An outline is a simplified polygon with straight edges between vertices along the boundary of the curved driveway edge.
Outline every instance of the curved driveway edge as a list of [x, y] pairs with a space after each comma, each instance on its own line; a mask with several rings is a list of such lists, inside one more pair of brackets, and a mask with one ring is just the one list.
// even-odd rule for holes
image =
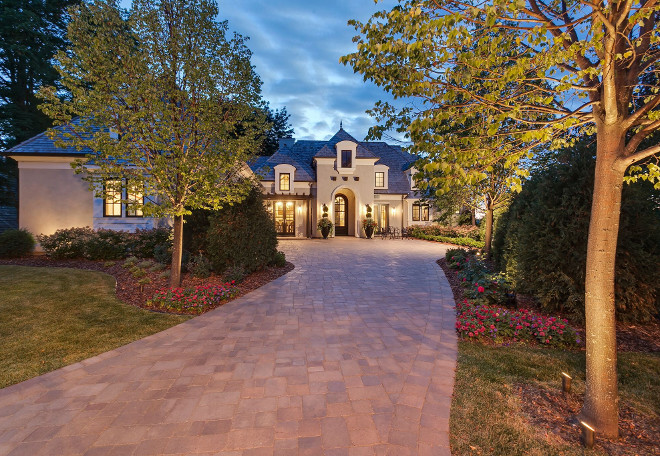
[[0, 455], [139, 455], [164, 454], [253, 455], [449, 455], [448, 423], [457, 351], [453, 297], [448, 282], [435, 261], [444, 255], [445, 246], [421, 241], [339, 238], [327, 240], [281, 241], [281, 247], [296, 267], [292, 272], [220, 308], [165, 331], [49, 374], [0, 390]]

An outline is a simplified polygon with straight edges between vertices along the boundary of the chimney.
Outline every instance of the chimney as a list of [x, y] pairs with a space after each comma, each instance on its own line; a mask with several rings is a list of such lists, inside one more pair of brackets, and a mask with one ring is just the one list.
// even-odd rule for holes
[[281, 149], [285, 147], [290, 148], [293, 146], [296, 140], [294, 138], [288, 137], [290, 138], [280, 138], [279, 141], [279, 148]]

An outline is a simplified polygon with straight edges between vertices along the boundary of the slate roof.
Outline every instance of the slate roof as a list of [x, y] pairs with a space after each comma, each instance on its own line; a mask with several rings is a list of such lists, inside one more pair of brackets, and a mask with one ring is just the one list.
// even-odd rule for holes
[[[404, 172], [415, 162], [416, 158], [399, 147], [390, 145], [384, 142], [368, 142], [358, 141], [341, 128], [329, 141], [300, 140], [289, 146], [281, 147], [272, 157], [258, 157], [250, 166], [254, 172], [261, 175], [263, 181], [274, 181], [275, 176], [274, 167], [283, 163], [290, 164], [296, 167], [295, 181], [316, 182], [316, 174], [313, 166], [314, 158], [336, 158], [335, 146], [338, 142], [346, 140], [358, 143], [356, 158], [378, 158], [376, 164], [382, 164], [388, 166], [388, 189], [377, 189], [374, 193], [389, 194], [408, 194], [410, 190], [410, 185]], [[270, 168], [266, 173], [264, 167]]]
[[[60, 148], [55, 146], [54, 142], [47, 136], [46, 132], [43, 132], [1, 153], [5, 155], [47, 156], [84, 156], [92, 151], [88, 149], [77, 150], [73, 147]], [[54, 130], [63, 131], [66, 126], [57, 126]], [[77, 122], [77, 118], [72, 122]]]

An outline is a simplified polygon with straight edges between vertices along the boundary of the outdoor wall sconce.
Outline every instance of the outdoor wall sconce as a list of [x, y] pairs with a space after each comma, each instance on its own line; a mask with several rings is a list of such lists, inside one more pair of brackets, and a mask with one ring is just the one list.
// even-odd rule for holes
[[579, 421], [582, 429], [582, 442], [585, 448], [592, 449], [594, 445], [594, 441], [595, 431], [593, 428], [583, 421]]
[[572, 379], [567, 373], [563, 372], [561, 373], [562, 377], [562, 391], [565, 395], [566, 394], [570, 393], [571, 387], [571, 381]]

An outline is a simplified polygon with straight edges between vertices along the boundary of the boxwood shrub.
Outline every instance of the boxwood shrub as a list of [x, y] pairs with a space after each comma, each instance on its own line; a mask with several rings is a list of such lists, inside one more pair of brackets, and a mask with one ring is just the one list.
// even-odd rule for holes
[[13, 258], [27, 256], [33, 252], [35, 245], [35, 240], [31, 233], [24, 229], [16, 229], [14, 230], [6, 230], [0, 234], [0, 258]]

